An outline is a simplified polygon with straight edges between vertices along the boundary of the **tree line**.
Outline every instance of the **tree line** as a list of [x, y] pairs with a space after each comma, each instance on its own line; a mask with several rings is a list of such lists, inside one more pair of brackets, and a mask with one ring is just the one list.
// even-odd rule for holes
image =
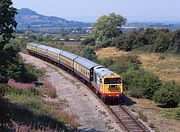
[[126, 34], [120, 35], [117, 37], [112, 41], [112, 45], [117, 47], [122, 50], [128, 51], [135, 50], [141, 50], [151, 52], [163, 53], [164, 52], [174, 53], [176, 54], [180, 53], [180, 30], [175, 31], [171, 31], [167, 29], [154, 29], [150, 28], [152, 29], [147, 29], [139, 31], [133, 31]]
[[95, 46], [100, 48], [102, 47], [115, 46], [120, 49], [123, 50], [127, 51], [136, 50], [140, 50], [152, 52], [156, 52], [160, 53], [165, 52], [176, 53], [176, 54], [180, 53], [180, 30], [172, 31], [168, 29], [156, 29], [150, 28], [142, 30], [137, 31], [133, 31], [125, 33], [123, 33], [121, 29], [121, 25], [125, 24], [127, 19], [120, 15], [114, 13], [110, 13], [112, 14], [102, 16], [94, 23], [93, 27], [93, 31], [91, 36], [82, 41], [82, 44]]

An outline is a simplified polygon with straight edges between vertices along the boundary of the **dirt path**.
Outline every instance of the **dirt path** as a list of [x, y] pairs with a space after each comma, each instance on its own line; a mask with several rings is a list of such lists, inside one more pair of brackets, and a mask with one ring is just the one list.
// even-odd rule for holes
[[44, 71], [48, 79], [56, 89], [57, 90], [58, 98], [66, 100], [69, 106], [65, 110], [72, 114], [76, 114], [78, 123], [79, 124], [78, 131], [89, 131], [87, 132], [96, 131], [121, 131], [119, 127], [112, 118], [109, 114], [107, 110], [105, 108], [95, 96], [96, 96], [90, 89], [77, 79], [75, 78], [71, 75], [59, 68], [53, 65], [43, 61], [37, 58], [21, 53], [20, 54], [27, 63], [29, 63], [34, 64], [37, 68], [42, 69], [44, 69]]

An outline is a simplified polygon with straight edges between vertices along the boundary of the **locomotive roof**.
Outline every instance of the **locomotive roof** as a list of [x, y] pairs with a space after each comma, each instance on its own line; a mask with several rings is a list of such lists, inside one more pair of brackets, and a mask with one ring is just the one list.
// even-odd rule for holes
[[95, 67], [94, 70], [95, 74], [96, 73], [101, 77], [112, 74], [117, 74], [112, 71], [104, 67]]
[[31, 42], [29, 43], [27, 43], [27, 45], [36, 46], [41, 45], [36, 43]]
[[62, 52], [63, 52], [63, 50], [51, 47], [49, 47], [48, 50], [49, 51], [59, 54]]
[[74, 60], [75, 62], [83, 66], [88, 69], [90, 69], [94, 67], [100, 65], [96, 63], [87, 59], [82, 57], [78, 57], [78, 58]]
[[79, 56], [77, 55], [76, 55], [67, 51], [63, 51], [63, 52], [59, 54], [61, 55], [72, 60], [73, 60]]

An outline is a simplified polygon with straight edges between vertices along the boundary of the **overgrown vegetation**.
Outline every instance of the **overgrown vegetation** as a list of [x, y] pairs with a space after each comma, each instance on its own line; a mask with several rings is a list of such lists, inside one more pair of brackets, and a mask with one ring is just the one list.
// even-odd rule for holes
[[134, 97], [142, 98], [151, 99], [153, 98], [154, 94], [161, 86], [161, 82], [159, 78], [153, 74], [148, 72], [141, 69], [137, 70], [129, 70], [125, 73], [122, 74], [122, 75], [124, 79], [125, 88], [126, 86], [129, 90], [129, 94]]
[[97, 59], [97, 57], [95, 51], [94, 52], [93, 48], [87, 47], [83, 50], [82, 56], [92, 61], [96, 61]]
[[165, 107], [176, 107], [180, 102], [180, 86], [176, 84], [177, 83], [170, 81], [172, 82], [165, 82], [160, 89], [156, 92], [154, 96], [154, 100], [162, 106]]
[[[0, 107], [3, 111], [0, 112], [3, 112], [1, 120], [2, 124], [0, 125], [5, 127], [3, 129], [1, 126], [0, 130], [10, 130], [12, 129], [21, 130], [21, 127], [26, 129], [26, 131], [33, 130], [33, 131], [38, 130], [45, 131], [60, 131], [67, 130], [67, 126], [65, 126], [65, 124], [69, 124], [69, 130], [73, 129], [77, 127], [76, 121], [76, 117], [72, 115], [72, 116], [63, 111], [64, 104], [56, 103], [53, 104], [47, 101], [44, 101], [41, 96], [41, 91], [37, 90], [39, 89], [32, 88], [25, 90], [14, 88], [12, 88], [6, 85], [0, 85], [0, 90], [5, 90], [5, 94], [4, 95], [6, 100], [7, 100], [5, 104], [0, 104], [3, 107]], [[11, 119], [11, 121], [9, 120], [7, 119]]]
[[179, 49], [180, 45], [179, 40], [179, 30], [175, 31], [171, 31], [167, 29], [147, 29], [140, 31], [136, 31], [130, 32], [127, 34], [125, 34], [116, 38], [116, 40], [113, 45], [115, 45], [120, 49], [127, 51], [136, 50], [140, 50], [152, 52], [156, 52], [160, 53], [164, 52], [179, 53]]

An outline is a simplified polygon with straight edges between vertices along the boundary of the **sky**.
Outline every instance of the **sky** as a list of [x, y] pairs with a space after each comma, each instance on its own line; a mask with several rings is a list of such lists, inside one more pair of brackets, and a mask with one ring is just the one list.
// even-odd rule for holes
[[55, 16], [65, 18], [71, 20], [76, 20], [88, 22], [93, 22], [99, 17], [114, 12], [123, 16], [126, 17], [129, 22], [180, 22], [180, 0], [12, 0], [15, 7], [19, 9], [22, 8], [29, 8], [41, 14], [49, 16]]

